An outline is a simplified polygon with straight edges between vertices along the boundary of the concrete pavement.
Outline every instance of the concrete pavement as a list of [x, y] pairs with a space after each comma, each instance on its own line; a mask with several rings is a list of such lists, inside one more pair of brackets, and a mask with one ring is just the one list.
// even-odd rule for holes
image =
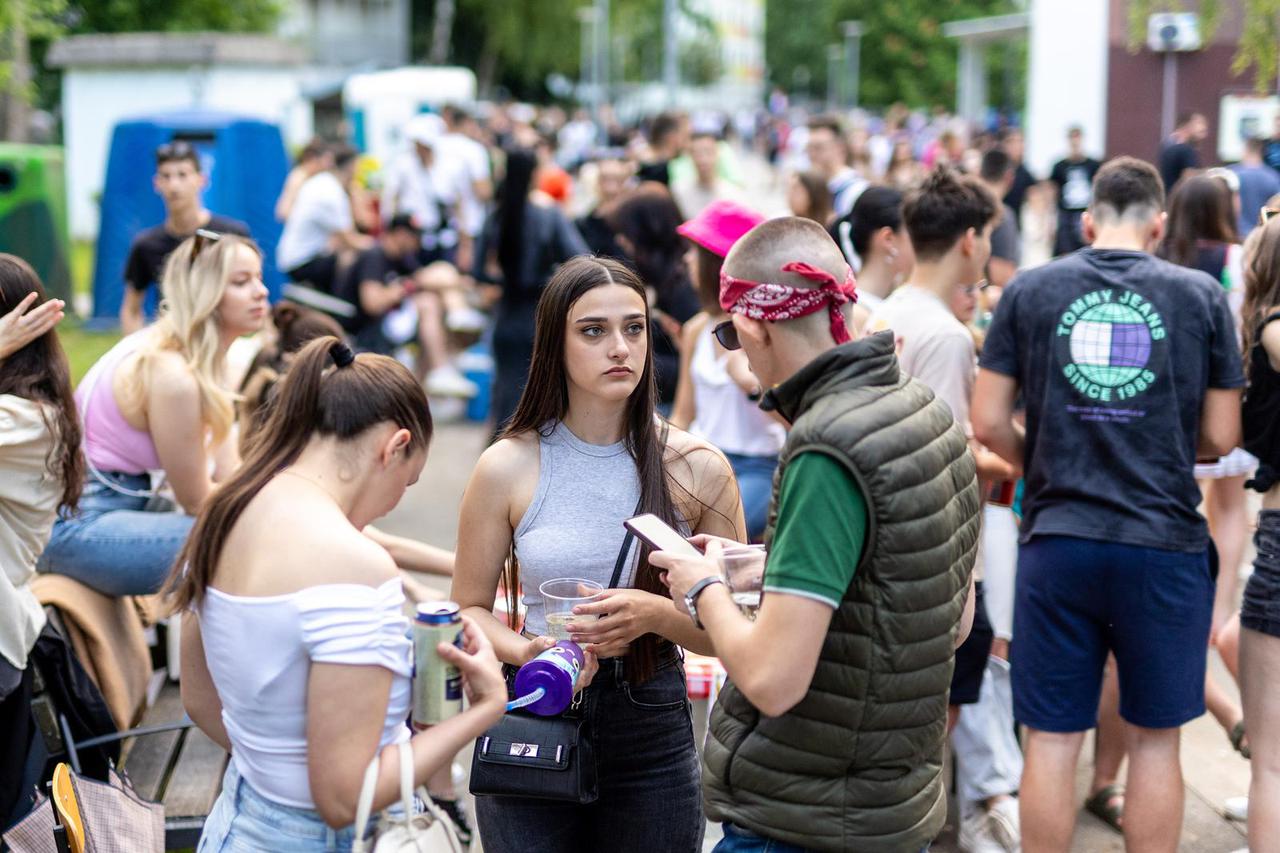
[[[1184, 728], [1182, 761], [1186, 790], [1186, 807], [1180, 850], [1184, 853], [1230, 853], [1245, 846], [1244, 828], [1221, 817], [1225, 799], [1247, 794], [1249, 765], [1232, 750], [1224, 732], [1208, 714]], [[379, 525], [391, 532], [417, 538], [446, 548], [456, 544], [458, 510], [465, 485], [475, 462], [487, 443], [488, 433], [483, 425], [464, 423], [438, 423], [427, 466], [419, 482], [409, 490], [401, 504]], [[1122, 839], [1093, 816], [1081, 812], [1072, 850], [1078, 853], [1110, 853], [1124, 850]], [[1092, 749], [1087, 742], [1076, 781], [1078, 800], [1083, 803], [1090, 778]], [[956, 852], [954, 820], [932, 849], [940, 853]], [[1233, 683], [1219, 664], [1215, 668], [1219, 683], [1238, 699]], [[719, 836], [719, 827], [708, 825], [706, 849], [710, 850]], [[695, 706], [699, 732], [706, 706]], [[447, 587], [447, 581], [435, 578], [434, 586]]]

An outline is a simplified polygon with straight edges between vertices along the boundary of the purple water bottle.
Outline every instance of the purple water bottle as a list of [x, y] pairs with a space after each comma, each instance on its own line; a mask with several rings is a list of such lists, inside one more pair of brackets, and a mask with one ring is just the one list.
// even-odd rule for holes
[[569, 706], [574, 694], [574, 687], [584, 662], [582, 650], [576, 643], [564, 639], [520, 668], [515, 679], [515, 692], [517, 697], [526, 696], [541, 687], [544, 691], [542, 698], [526, 707], [528, 711], [543, 716], [553, 716], [562, 712]]

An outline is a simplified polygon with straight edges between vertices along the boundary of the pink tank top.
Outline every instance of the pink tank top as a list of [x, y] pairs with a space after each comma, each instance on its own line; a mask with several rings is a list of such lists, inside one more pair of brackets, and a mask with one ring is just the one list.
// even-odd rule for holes
[[76, 401], [84, 420], [84, 450], [89, 463], [100, 471], [141, 474], [162, 468], [153, 440], [148, 432], [134, 428], [125, 419], [112, 393], [114, 375], [121, 362], [138, 349], [141, 332], [123, 339], [94, 364], [75, 392]]

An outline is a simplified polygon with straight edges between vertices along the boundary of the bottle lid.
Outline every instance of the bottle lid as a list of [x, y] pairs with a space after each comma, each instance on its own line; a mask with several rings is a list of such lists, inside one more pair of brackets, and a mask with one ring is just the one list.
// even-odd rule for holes
[[457, 603], [450, 601], [432, 601], [419, 603], [416, 609], [416, 622], [424, 624], [447, 624], [460, 621], [460, 607]]

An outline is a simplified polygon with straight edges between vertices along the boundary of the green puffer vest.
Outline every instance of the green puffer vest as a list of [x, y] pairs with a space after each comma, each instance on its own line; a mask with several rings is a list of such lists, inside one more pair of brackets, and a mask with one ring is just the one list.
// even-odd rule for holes
[[827, 351], [773, 391], [764, 402], [793, 424], [778, 464], [766, 543], [776, 526], [778, 488], [790, 458], [803, 451], [824, 451], [847, 467], [867, 499], [869, 519], [866, 544], [854, 578], [830, 624], [808, 694], [782, 717], [764, 717], [729, 681], [713, 712], [705, 750], [704, 805], [711, 819], [732, 822], [768, 838], [821, 851], [915, 853], [930, 843], [943, 828], [946, 806], [941, 776], [948, 695], [954, 660], [954, 645], [978, 542], [980, 505], [975, 463], [963, 433], [946, 406], [924, 385], [900, 373], [891, 333], [886, 332]]

